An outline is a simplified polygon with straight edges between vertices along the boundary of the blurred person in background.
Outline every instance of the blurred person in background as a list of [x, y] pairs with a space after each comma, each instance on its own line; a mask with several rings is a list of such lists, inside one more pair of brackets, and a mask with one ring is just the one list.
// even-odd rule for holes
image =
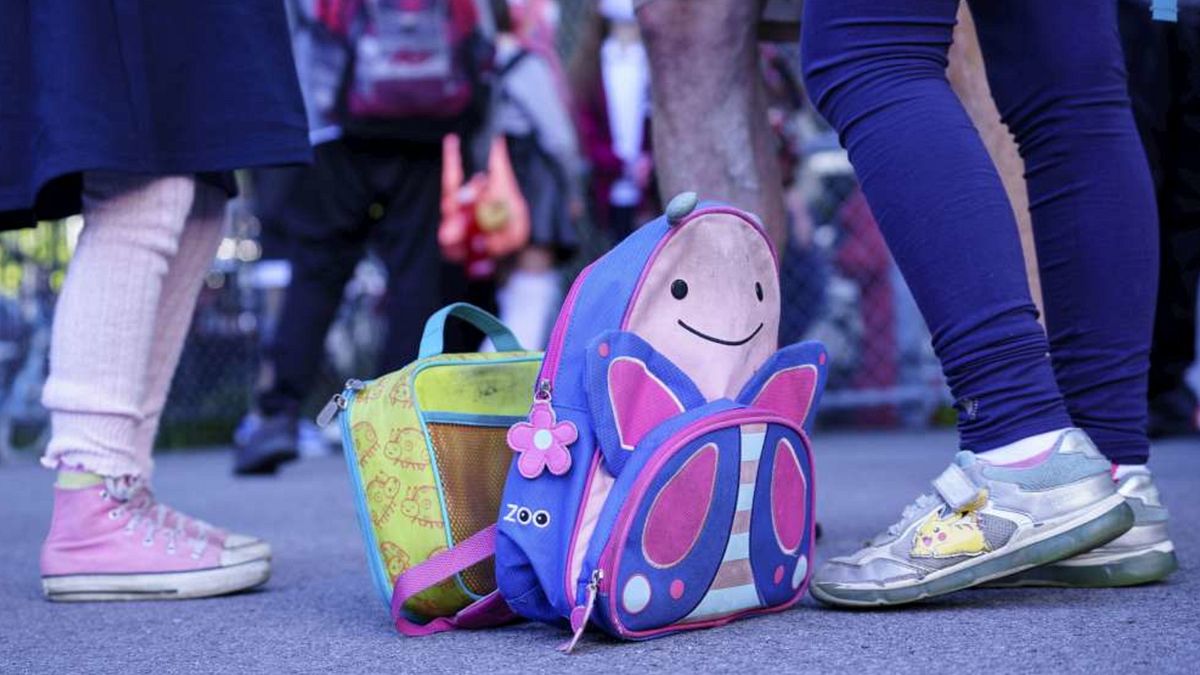
[[444, 264], [437, 242], [440, 213], [443, 136], [452, 133], [471, 139], [484, 125], [490, 95], [486, 78], [493, 56], [474, 0], [293, 0], [296, 52], [314, 129], [315, 161], [312, 166], [269, 177], [270, 189], [287, 191], [287, 198], [275, 200], [280, 210], [268, 215], [287, 231], [291, 280], [279, 321], [265, 355], [268, 385], [256, 397], [255, 409], [236, 432], [234, 471], [239, 474], [269, 474], [298, 455], [299, 414], [324, 360], [325, 338], [341, 303], [345, 287], [370, 246], [387, 268], [387, 288], [382, 308], [387, 330], [377, 368], [384, 372], [401, 368], [417, 356], [424, 319], [446, 303], [464, 298], [467, 283], [460, 267]]
[[1198, 412], [1196, 382], [1187, 382], [1188, 369], [1196, 367], [1197, 284], [1200, 280], [1200, 0], [1179, 0], [1177, 22], [1152, 21], [1149, 0], [1120, 0], [1119, 7], [1120, 26], [1134, 114], [1149, 161], [1159, 213], [1160, 266], [1148, 388], [1150, 437], [1197, 434]]
[[278, 3], [199, 3], [179, 0], [109, 3], [15, 0], [0, 7], [0, 211], [0, 228], [21, 227], [82, 212], [84, 222], [55, 311], [49, 373], [42, 399], [51, 416], [52, 435], [41, 463], [57, 472], [50, 530], [41, 553], [42, 586], [48, 598], [63, 601], [176, 599], [228, 593], [264, 583], [270, 574], [271, 549], [263, 540], [219, 529], [158, 502], [150, 488], [154, 439], [201, 285], [223, 233], [227, 202], [236, 190], [231, 170], [250, 166], [301, 163], [311, 159], [303, 108], [292, 61], [283, 6]]
[[529, 209], [531, 227], [530, 244], [516, 255], [513, 268], [496, 295], [501, 319], [510, 327], [525, 348], [542, 349], [562, 297], [562, 280], [556, 266], [569, 258], [578, 248], [579, 239], [572, 216], [581, 210], [581, 185], [579, 148], [569, 109], [566, 86], [553, 44], [554, 3], [543, 0], [492, 0], [497, 32], [496, 44], [497, 94], [492, 131], [505, 137], [514, 172]]
[[633, 0], [599, 0], [590, 24], [585, 28], [571, 65], [571, 89], [576, 108], [576, 120], [582, 148], [590, 170], [590, 201], [593, 221], [615, 242], [627, 236], [640, 221], [653, 211], [656, 199], [650, 141], [650, 66], [633, 11]]
[[798, 0], [761, 2], [741, 0], [635, 0], [638, 24], [643, 34], [651, 72], [655, 168], [661, 194], [671, 195], [693, 189], [708, 198], [726, 201], [759, 215], [779, 250], [783, 250], [787, 235], [787, 223], [775, 136], [766, 116], [769, 96], [760, 74], [759, 32], [764, 10], [778, 17], [790, 10], [794, 19], [798, 11]]

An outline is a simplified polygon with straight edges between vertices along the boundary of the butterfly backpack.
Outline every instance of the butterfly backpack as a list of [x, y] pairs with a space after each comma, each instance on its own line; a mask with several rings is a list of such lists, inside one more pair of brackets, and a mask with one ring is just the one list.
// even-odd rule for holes
[[[589, 624], [625, 639], [644, 639], [788, 608], [804, 595], [810, 574], [814, 534], [812, 457], [807, 427], [825, 381], [827, 356], [821, 343], [805, 342], [778, 349], [780, 290], [777, 258], [768, 236], [755, 216], [718, 203], [698, 204], [695, 194], [685, 193], [672, 200], [665, 216], [646, 224], [580, 274], [570, 290], [554, 326], [536, 383], [529, 418], [510, 427], [506, 437], [515, 454], [504, 488], [496, 530], [483, 531], [441, 562], [425, 583], [494, 552], [498, 594], [516, 616], [571, 627], [570, 651]], [[486, 598], [478, 608], [494, 610], [495, 598]]]

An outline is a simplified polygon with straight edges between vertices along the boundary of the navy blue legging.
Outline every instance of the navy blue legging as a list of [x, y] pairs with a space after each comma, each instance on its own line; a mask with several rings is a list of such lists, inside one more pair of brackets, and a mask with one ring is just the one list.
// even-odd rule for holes
[[1141, 464], [1147, 459], [1146, 382], [1156, 286], [1157, 216], [1147, 164], [1130, 109], [1114, 0], [971, 0], [992, 93], [1024, 159], [1046, 315], [1046, 330], [1039, 325], [1028, 288], [1014, 215], [997, 171], [945, 74], [958, 0], [806, 0], [803, 20], [802, 63], [810, 94], [819, 110], [838, 130], [894, 258], [917, 299], [956, 402], [963, 448], [988, 450], [1033, 434], [1073, 425], [1084, 428], [1112, 461]]

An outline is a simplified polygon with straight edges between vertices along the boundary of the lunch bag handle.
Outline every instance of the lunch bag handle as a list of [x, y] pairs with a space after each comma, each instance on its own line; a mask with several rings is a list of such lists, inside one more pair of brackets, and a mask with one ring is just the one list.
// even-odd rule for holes
[[453, 316], [464, 320], [481, 331], [490, 338], [497, 352], [523, 351], [523, 347], [508, 327], [492, 314], [471, 304], [459, 302], [449, 305], [430, 316], [426, 323], [419, 351], [419, 359], [438, 355], [443, 352], [445, 325], [448, 317]]
[[391, 614], [398, 632], [411, 637], [424, 636], [461, 628], [481, 628], [501, 625], [515, 621], [518, 617], [514, 614], [496, 590], [458, 612], [455, 616], [435, 618], [422, 625], [408, 618], [404, 610], [404, 603], [413, 596], [494, 555], [496, 528], [494, 524], [397, 576], [391, 602]]

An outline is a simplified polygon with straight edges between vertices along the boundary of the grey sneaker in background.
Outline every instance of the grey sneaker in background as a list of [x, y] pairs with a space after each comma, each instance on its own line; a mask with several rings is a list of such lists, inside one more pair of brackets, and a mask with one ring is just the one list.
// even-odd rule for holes
[[922, 496], [904, 510], [901, 519], [853, 555], [831, 559], [816, 572], [811, 587], [812, 595], [826, 604], [847, 607], [900, 605], [960, 590], [1075, 555], [1106, 543], [1131, 529], [1135, 515], [1111, 480], [1110, 465], [1083, 431], [1074, 429], [1064, 432], [1050, 448], [1032, 460], [1006, 466], [988, 464], [969, 451], [958, 452], [954, 463], [933, 481], [934, 493]]
[[270, 475], [276, 473], [280, 465], [294, 460], [299, 457], [298, 449], [299, 437], [298, 416], [293, 413], [284, 412], [264, 417], [253, 412], [245, 418], [235, 433], [234, 473], [240, 475]]
[[1112, 587], [1138, 585], [1163, 580], [1178, 568], [1174, 546], [1167, 533], [1168, 512], [1148, 470], [1127, 474], [1119, 481], [1118, 490], [1134, 512], [1134, 527], [1113, 541], [1076, 556], [1051, 564], [1038, 567], [992, 582], [989, 586], [1002, 587], [1033, 586], [1080, 587]]

